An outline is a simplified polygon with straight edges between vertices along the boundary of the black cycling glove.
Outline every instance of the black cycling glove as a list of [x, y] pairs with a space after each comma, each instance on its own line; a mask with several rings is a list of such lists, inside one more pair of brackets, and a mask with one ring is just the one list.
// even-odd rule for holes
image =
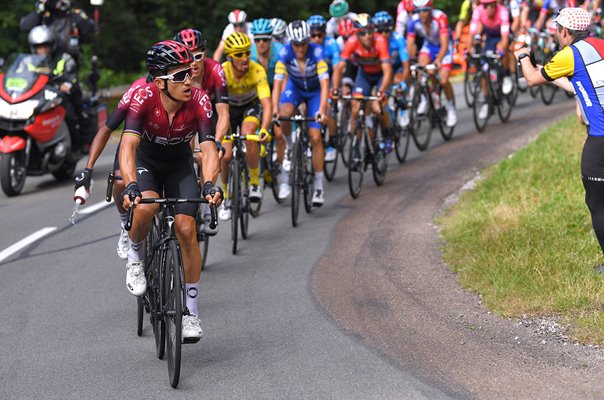
[[74, 182], [75, 186], [75, 190], [76, 190], [83, 186], [89, 191], [90, 187], [92, 176], [93, 169], [89, 168], [85, 168], [79, 175], [75, 177]]
[[136, 199], [134, 198], [138, 197], [142, 198], [142, 194], [140, 190], [136, 181], [133, 181], [128, 184], [124, 190], [121, 195], [123, 200], [124, 195], [128, 195], [131, 200]]

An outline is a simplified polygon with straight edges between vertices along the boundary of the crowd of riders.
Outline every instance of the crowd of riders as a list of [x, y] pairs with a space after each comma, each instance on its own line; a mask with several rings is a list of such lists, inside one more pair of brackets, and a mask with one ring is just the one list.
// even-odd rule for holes
[[[274, 123], [299, 112], [309, 118], [308, 129], [314, 175], [312, 205], [319, 208], [327, 200], [323, 166], [335, 158], [335, 123], [331, 109], [343, 96], [373, 96], [366, 109], [375, 115], [383, 133], [385, 152], [392, 151], [394, 126], [388, 99], [391, 92], [405, 93], [408, 89], [411, 64], [435, 66], [446, 97], [443, 121], [448, 128], [457, 125], [457, 112], [450, 77], [454, 68], [453, 57], [465, 23], [471, 32], [464, 48], [472, 49], [473, 35], [482, 34], [485, 50], [498, 51], [505, 60], [506, 74], [503, 91], [507, 90], [515, 65], [510, 52], [511, 38], [525, 29], [550, 26], [552, 12], [576, 2], [559, 0], [528, 1], [467, 0], [462, 3], [459, 23], [454, 30], [446, 13], [437, 8], [438, 0], [401, 0], [394, 14], [384, 10], [372, 14], [351, 11], [346, 0], [334, 0], [328, 7], [329, 18], [318, 13], [307, 19], [288, 22], [278, 18], [259, 18], [250, 20], [244, 10], [232, 10], [216, 50], [207, 48], [202, 26], [192, 26], [175, 33], [173, 38], [157, 42], [147, 53], [147, 75], [133, 83], [94, 140], [86, 167], [76, 178], [76, 188], [90, 186], [94, 165], [106, 144], [112, 131], [125, 121], [125, 127], [115, 159], [115, 175], [114, 196], [121, 219], [121, 232], [117, 248], [118, 256], [127, 261], [126, 285], [132, 294], [141, 295], [146, 289], [143, 240], [149, 229], [148, 222], [152, 212], [142, 213], [130, 234], [124, 229], [128, 208], [142, 196], [158, 197], [161, 192], [158, 182], [165, 182], [164, 190], [174, 197], [194, 197], [196, 192], [219, 206], [219, 219], [230, 220], [232, 207], [228, 184], [229, 163], [233, 158], [233, 133], [258, 140], [246, 142], [245, 157], [249, 173], [249, 196], [252, 202], [262, 200], [265, 183], [260, 168], [262, 143], [276, 142], [278, 198], [285, 201], [292, 193], [288, 150], [291, 146], [292, 123]], [[199, 249], [194, 243], [194, 212], [184, 206], [176, 209], [177, 236], [182, 244], [189, 318], [183, 322], [183, 336], [201, 337], [196, 298], [199, 282]], [[57, 54], [69, 53], [56, 34], [45, 42], [33, 29], [29, 39], [34, 49], [48, 45]], [[351, 104], [350, 131], [354, 131], [354, 125], [361, 106], [359, 101]], [[181, 162], [177, 157], [193, 158], [193, 153], [202, 171], [196, 179], [191, 161]], [[421, 97], [415, 113], [427, 113], [427, 99]], [[206, 209], [204, 229], [213, 235], [208, 223], [210, 213]], [[583, 2], [584, 7], [599, 7], [596, 0]], [[403, 113], [399, 125], [409, 124], [409, 118]], [[325, 126], [328, 132], [327, 141], [323, 133]]]

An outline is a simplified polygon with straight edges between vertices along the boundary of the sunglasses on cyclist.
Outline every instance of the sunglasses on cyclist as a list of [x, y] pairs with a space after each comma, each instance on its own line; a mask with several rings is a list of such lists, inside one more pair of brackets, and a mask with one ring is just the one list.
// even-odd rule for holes
[[241, 23], [236, 23], [232, 25], [235, 27], [242, 27], [246, 24], [243, 22]]
[[271, 38], [265, 37], [267, 38], [263, 37], [259, 37], [261, 38], [254, 38], [254, 42], [259, 43], [259, 42], [263, 42], [266, 43], [271, 41]]
[[423, 12], [430, 11], [433, 9], [429, 7], [425, 7], [423, 8], [418, 8], [417, 7], [416, 12], [420, 13], [418, 12]]
[[199, 51], [201, 52], [197, 52], [193, 53], [193, 55], [194, 61], [198, 62], [204, 60], [205, 58], [205, 51]]
[[391, 28], [382, 28], [377, 30], [380, 33], [390, 33], [394, 30]]
[[312, 35], [311, 33], [311, 38], [322, 38], [326, 35], [322, 33], [313, 33]]
[[251, 54], [251, 51], [247, 50], [249, 51], [240, 52], [231, 54], [230, 56], [236, 59], [241, 59], [245, 57], [249, 58]]
[[157, 76], [157, 78], [162, 79], [167, 79], [174, 83], [180, 83], [184, 82], [187, 78], [192, 79], [192, 70], [190, 67], [170, 74], [159, 76]]
[[367, 29], [363, 30], [359, 30], [357, 33], [357, 35], [362, 37], [367, 35], [371, 35], [375, 32], [374, 31], [373, 29]]
[[298, 47], [302, 47], [306, 45], [307, 43], [308, 45], [309, 40], [305, 40], [301, 42], [293, 42], [293, 41], [291, 42], [293, 46]]

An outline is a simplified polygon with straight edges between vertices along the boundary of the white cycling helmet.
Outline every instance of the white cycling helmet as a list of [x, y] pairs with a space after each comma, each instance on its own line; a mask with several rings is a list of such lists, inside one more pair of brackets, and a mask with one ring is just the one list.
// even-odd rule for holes
[[278, 37], [279, 37], [283, 36], [286, 32], [287, 25], [285, 21], [281, 19], [277, 18], [272, 18], [271, 23], [273, 27], [273, 33], [272, 31], [273, 36]]
[[291, 42], [295, 44], [298, 44], [306, 42], [310, 39], [310, 27], [306, 21], [297, 20], [290, 23], [287, 27], [287, 35]]
[[413, 0], [413, 4], [416, 9], [419, 9], [432, 8], [433, 4], [433, 0]]
[[245, 23], [247, 18], [247, 14], [243, 10], [235, 9], [229, 13], [228, 18], [229, 23], [234, 24], [238, 24]]

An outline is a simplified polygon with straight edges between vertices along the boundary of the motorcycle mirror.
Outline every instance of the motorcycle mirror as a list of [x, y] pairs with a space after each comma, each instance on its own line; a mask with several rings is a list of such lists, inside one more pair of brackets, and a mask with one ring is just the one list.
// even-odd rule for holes
[[90, 4], [93, 6], [102, 6], [104, 0], [90, 0]]

